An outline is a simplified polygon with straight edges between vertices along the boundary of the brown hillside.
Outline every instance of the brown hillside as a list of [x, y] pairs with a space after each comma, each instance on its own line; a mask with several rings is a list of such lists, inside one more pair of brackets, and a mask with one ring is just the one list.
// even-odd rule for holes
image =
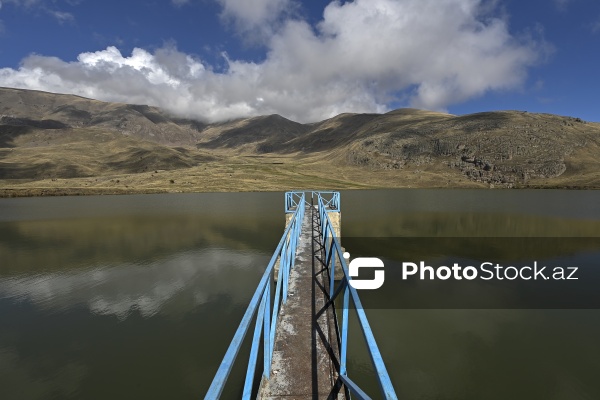
[[310, 127], [287, 119], [279, 115], [273, 115], [250, 118], [212, 125], [206, 131], [211, 133], [210, 135], [203, 133], [200, 137], [198, 148], [213, 149], [225, 148], [228, 149], [236, 149], [240, 151], [261, 153], [271, 153], [279, 151], [286, 146], [288, 142], [310, 131]]
[[174, 118], [158, 108], [141, 105], [134, 105], [102, 102], [72, 95], [54, 94], [36, 91], [5, 88], [0, 88], [0, 124], [26, 126], [34, 128], [49, 128], [48, 124], [60, 124], [60, 128], [98, 128], [119, 133], [141, 139], [168, 145], [194, 145], [198, 139], [198, 131], [207, 126], [201, 122]]
[[175, 117], [155, 107], [102, 102], [81, 97], [16, 89], [0, 88], [0, 195], [52, 193], [108, 193], [162, 191], [265, 190], [306, 188], [447, 187], [559, 187], [600, 188], [600, 124], [569, 117], [513, 111], [488, 112], [462, 116], [412, 109], [401, 109], [382, 114], [343, 114], [313, 124], [300, 124], [277, 115], [262, 116], [212, 124]]

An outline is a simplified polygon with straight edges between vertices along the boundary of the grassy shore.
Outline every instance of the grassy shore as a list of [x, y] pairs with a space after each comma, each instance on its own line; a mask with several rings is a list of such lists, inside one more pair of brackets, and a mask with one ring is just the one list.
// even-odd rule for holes
[[[158, 193], [273, 191], [305, 189], [332, 189], [337, 190], [395, 188], [490, 188], [494, 185], [471, 181], [458, 171], [433, 165], [407, 167], [401, 170], [385, 170], [334, 164], [327, 161], [324, 154], [309, 158], [266, 156], [244, 156], [228, 157], [226, 161], [220, 160], [206, 162], [199, 166], [172, 170], [157, 170], [139, 173], [121, 174], [111, 174], [87, 177], [42, 179], [38, 180], [0, 180], [0, 197], [90, 195]], [[587, 174], [583, 176], [568, 176], [542, 180], [532, 180], [525, 184], [515, 185], [515, 188], [547, 188], [598, 189], [599, 176]]]

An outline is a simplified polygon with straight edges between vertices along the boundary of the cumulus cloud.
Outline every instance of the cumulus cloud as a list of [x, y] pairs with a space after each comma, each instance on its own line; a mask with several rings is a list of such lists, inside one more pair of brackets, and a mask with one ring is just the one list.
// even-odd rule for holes
[[[525, 82], [528, 68], [539, 62], [545, 51], [544, 40], [517, 36], [509, 32], [505, 19], [490, 14], [489, 2], [481, 0], [357, 0], [348, 3], [332, 2], [324, 10], [322, 20], [314, 27], [304, 20], [288, 18], [264, 41], [267, 48], [265, 60], [257, 63], [233, 59], [224, 54], [228, 68], [223, 72], [217, 72], [197, 57], [185, 54], [170, 45], [152, 52], [136, 48], [131, 55], [124, 55], [114, 46], [101, 51], [80, 54], [76, 62], [66, 62], [56, 58], [35, 55], [25, 58], [18, 69], [0, 68], [0, 85], [72, 93], [104, 100], [157, 105], [180, 115], [213, 121], [272, 113], [278, 113], [295, 120], [304, 122], [320, 120], [343, 112], [384, 112], [392, 102], [427, 109], [442, 110], [451, 105], [482, 95], [488, 91], [517, 89]], [[234, 19], [246, 30], [282, 16], [282, 5], [289, 1], [261, 0], [250, 2], [234, 0], [220, 0], [223, 5], [223, 14]], [[248, 2], [259, 6], [253, 13], [245, 14]]]

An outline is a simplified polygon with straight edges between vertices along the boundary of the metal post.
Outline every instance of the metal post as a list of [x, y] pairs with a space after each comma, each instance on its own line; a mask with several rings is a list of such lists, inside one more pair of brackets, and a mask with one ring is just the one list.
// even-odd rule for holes
[[262, 331], [264, 314], [266, 299], [266, 291], [263, 295], [256, 321], [253, 339], [245, 381], [242, 399], [245, 400], [250, 400], [254, 378], [255, 371], [257, 363], [258, 351], [260, 341], [259, 340]]

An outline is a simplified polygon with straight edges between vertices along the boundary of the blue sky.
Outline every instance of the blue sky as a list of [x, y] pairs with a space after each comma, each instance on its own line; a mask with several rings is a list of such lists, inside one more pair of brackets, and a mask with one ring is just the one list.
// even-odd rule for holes
[[212, 121], [274, 113], [305, 123], [322, 119], [344, 112], [383, 112], [400, 107], [415, 107], [461, 114], [493, 110], [513, 109], [567, 115], [600, 122], [598, 95], [600, 91], [600, 2], [593, 0], [357, 0], [350, 2], [279, 0], [153, 0], [144, 1], [40, 0], [0, 0], [0, 86], [16, 87], [77, 94], [102, 100], [156, 105], [177, 114]]

